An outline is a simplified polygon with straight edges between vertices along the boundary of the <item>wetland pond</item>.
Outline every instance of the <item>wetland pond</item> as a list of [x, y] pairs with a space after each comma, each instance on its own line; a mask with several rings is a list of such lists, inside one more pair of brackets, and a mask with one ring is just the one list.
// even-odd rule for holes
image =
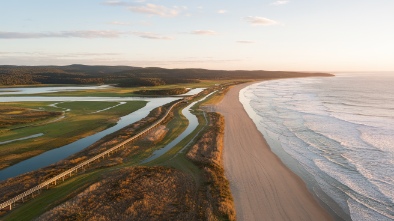
[[62, 86], [48, 87], [24, 87], [4, 88], [0, 88], [0, 95], [11, 95], [30, 94], [51, 93], [65, 91], [72, 91], [85, 90], [102, 89], [106, 89], [112, 87], [108, 85], [103, 85], [99, 86], [66, 86], [60, 87]]
[[[0, 181], [48, 166], [66, 158], [86, 148], [107, 135], [115, 132], [131, 124], [140, 120], [145, 117], [155, 108], [179, 99], [179, 97], [98, 97], [55, 97], [34, 96], [30, 97], [0, 97], [0, 102], [17, 102], [40, 101], [67, 102], [65, 101], [91, 101], [114, 102], [139, 101], [147, 101], [148, 103], [142, 108], [120, 118], [116, 125], [90, 136], [81, 139], [74, 142], [55, 149], [50, 150], [6, 168], [0, 171]], [[3, 91], [17, 90], [17, 88], [2, 88]], [[198, 88], [191, 90], [196, 94], [202, 90]], [[48, 87], [44, 90], [53, 92], [56, 89], [51, 89]], [[86, 89], [89, 87], [79, 87], [79, 89]], [[77, 90], [77, 88], [72, 86], [73, 90]], [[64, 88], [68, 88], [69, 91], [71, 87], [61, 87]], [[16, 92], [8, 92], [10, 95]], [[92, 88], [90, 89], [97, 89], [97, 87]], [[188, 95], [192, 95], [189, 91]], [[52, 87], [57, 89], [59, 87]]]

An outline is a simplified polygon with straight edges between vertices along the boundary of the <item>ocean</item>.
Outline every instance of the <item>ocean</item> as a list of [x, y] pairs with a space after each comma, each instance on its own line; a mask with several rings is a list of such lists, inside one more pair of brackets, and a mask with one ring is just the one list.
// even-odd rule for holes
[[394, 220], [394, 73], [339, 73], [334, 77], [300, 78], [273, 80], [257, 83], [244, 88], [240, 93], [240, 100], [259, 130], [264, 136], [271, 148], [289, 168], [304, 180], [309, 190], [322, 205], [338, 220], [350, 220], [357, 221], [370, 220], [379, 221]]

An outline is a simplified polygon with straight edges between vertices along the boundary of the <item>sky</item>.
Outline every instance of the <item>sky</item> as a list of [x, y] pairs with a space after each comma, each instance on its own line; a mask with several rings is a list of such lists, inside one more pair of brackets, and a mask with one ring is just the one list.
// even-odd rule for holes
[[143, 67], [186, 68], [200, 68], [230, 70], [322, 71], [326, 72], [345, 71], [394, 71], [394, 0], [205, 0], [59, 0], [0, 0], [0, 65], [63, 65], [76, 64], [99, 65], [125, 65]]

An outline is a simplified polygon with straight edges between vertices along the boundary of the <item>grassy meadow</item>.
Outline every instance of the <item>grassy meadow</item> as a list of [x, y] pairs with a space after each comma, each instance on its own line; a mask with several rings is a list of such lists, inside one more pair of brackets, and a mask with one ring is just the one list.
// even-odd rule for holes
[[70, 143], [82, 138], [96, 133], [114, 125], [119, 118], [137, 110], [145, 106], [146, 101], [132, 101], [101, 112], [94, 112], [120, 104], [118, 102], [69, 102], [59, 103], [54, 106], [49, 106], [55, 102], [32, 102], [10, 103], [0, 103], [2, 108], [8, 107], [10, 108], [31, 109], [46, 112], [57, 112], [62, 114], [55, 117], [50, 117], [29, 123], [14, 124], [14, 125], [0, 128], [0, 142], [12, 140], [29, 136], [41, 133], [45, 135], [31, 139], [22, 140], [0, 145], [0, 169], [5, 168], [11, 165], [51, 149], [59, 147]]
[[[177, 88], [206, 88], [211, 87], [218, 84], [223, 84], [233, 82], [229, 80], [201, 80], [200, 82], [196, 83], [169, 84], [168, 85], [137, 87], [111, 87], [103, 89], [82, 90], [76, 91], [68, 91], [48, 93], [42, 93], [38, 96], [47, 96], [51, 97], [62, 96], [78, 96], [107, 97], [125, 97], [142, 96], [139, 94], [135, 94], [134, 92], [145, 90], [163, 90]], [[33, 94], [31, 95], [0, 95], [1, 96], [37, 96], [37, 94]]]
[[[29, 220], [39, 217], [44, 220], [51, 220], [55, 219], [70, 220], [99, 219], [104, 220], [121, 220], [126, 217], [119, 216], [123, 214], [136, 220], [160, 220], [164, 219], [173, 220], [234, 220], [235, 215], [231, 194], [220, 163], [222, 144], [220, 138], [222, 132], [223, 120], [216, 115], [205, 113], [200, 109], [202, 105], [219, 102], [225, 92], [219, 91], [211, 96], [203, 102], [197, 103], [192, 109], [192, 113], [197, 116], [199, 124], [196, 129], [166, 153], [147, 164], [141, 165], [142, 161], [148, 157], [156, 150], [165, 146], [181, 134], [189, 124], [187, 120], [182, 114], [182, 110], [189, 104], [182, 104], [175, 108], [170, 118], [158, 130], [151, 133], [157, 135], [156, 139], [150, 135], [131, 144], [118, 152], [90, 167], [84, 172], [80, 173], [58, 185], [44, 191], [27, 202], [17, 207], [9, 213], [2, 217], [5, 220]], [[86, 119], [86, 113], [105, 107], [92, 103], [87, 107], [81, 103], [73, 102], [69, 104], [63, 103], [56, 105], [62, 108], [70, 108], [75, 117], [82, 116]], [[206, 149], [200, 147], [208, 142], [210, 148]], [[107, 205], [116, 203], [117, 210]], [[210, 85], [214, 85], [219, 82], [211, 82]], [[201, 98], [206, 95], [200, 95], [196, 100]], [[201, 159], [201, 152], [206, 158]], [[97, 213], [91, 213], [96, 209]], [[112, 142], [108, 139], [107, 144]], [[63, 208], [57, 207], [62, 204]], [[48, 110], [52, 110], [50, 106]]]

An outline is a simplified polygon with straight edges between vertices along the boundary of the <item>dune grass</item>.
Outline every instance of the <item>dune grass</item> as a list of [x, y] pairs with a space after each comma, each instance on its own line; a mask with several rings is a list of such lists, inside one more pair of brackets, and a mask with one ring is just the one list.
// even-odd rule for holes
[[[159, 142], [153, 145], [143, 140], [138, 141], [132, 144], [129, 154], [124, 157], [123, 163], [110, 167], [95, 169], [94, 168], [88, 172], [80, 174], [58, 186], [43, 193], [27, 203], [20, 206], [4, 217], [4, 220], [29, 220], [38, 216], [83, 191], [86, 187], [115, 173], [123, 168], [127, 168], [134, 167], [139, 168], [138, 162], [146, 158], [155, 150], [166, 145], [182, 133], [187, 126], [187, 122], [185, 118], [181, 113], [183, 107], [179, 107], [174, 113], [172, 118], [165, 125], [169, 131]], [[193, 108], [199, 122], [198, 127], [177, 145], [160, 157], [146, 164], [153, 174], [159, 173], [163, 170], [156, 166], [169, 167], [186, 174], [194, 179], [197, 189], [189, 186], [189, 191], [194, 192], [193, 196], [197, 197], [192, 201], [197, 212], [197, 217], [207, 217], [219, 220], [233, 220], [233, 213], [230, 207], [228, 211], [229, 217], [225, 213], [218, 213], [216, 207], [211, 204], [216, 202], [214, 200], [207, 203], [210, 199], [206, 194], [208, 190], [212, 191], [212, 185], [218, 185], [214, 182], [210, 181], [214, 176], [216, 180], [222, 180], [224, 176], [223, 170], [213, 165], [208, 173], [198, 162], [187, 157], [189, 150], [194, 147], [196, 142], [201, 142], [201, 140], [207, 132], [213, 133], [210, 125], [210, 117], [206, 118], [200, 110], [198, 110], [200, 103]], [[225, 197], [225, 203], [227, 203], [229, 198], [227, 189], [229, 185], [219, 185], [219, 189], [213, 188], [213, 193], [220, 197]], [[207, 100], [216, 100], [217, 93]], [[205, 207], [209, 205], [209, 212], [206, 212]], [[167, 178], [163, 180], [159, 182], [169, 182]], [[173, 186], [173, 191], [177, 191], [176, 186]], [[145, 179], [151, 179], [149, 174]], [[157, 182], [152, 179], [148, 182]], [[169, 184], [163, 183], [164, 186]], [[146, 195], [143, 191], [141, 194]], [[71, 188], [75, 185], [75, 189]], [[231, 202], [227, 206], [231, 206]], [[178, 152], [183, 149], [184, 151]]]
[[41, 214], [59, 204], [67, 200], [76, 195], [95, 182], [99, 180], [100, 175], [100, 171], [95, 171], [88, 173], [79, 175], [70, 179], [66, 180], [65, 182], [51, 188], [47, 190], [43, 191], [39, 195], [15, 208], [12, 212], [3, 217], [2, 220], [12, 220], [25, 221], [32, 220], [37, 217]]

